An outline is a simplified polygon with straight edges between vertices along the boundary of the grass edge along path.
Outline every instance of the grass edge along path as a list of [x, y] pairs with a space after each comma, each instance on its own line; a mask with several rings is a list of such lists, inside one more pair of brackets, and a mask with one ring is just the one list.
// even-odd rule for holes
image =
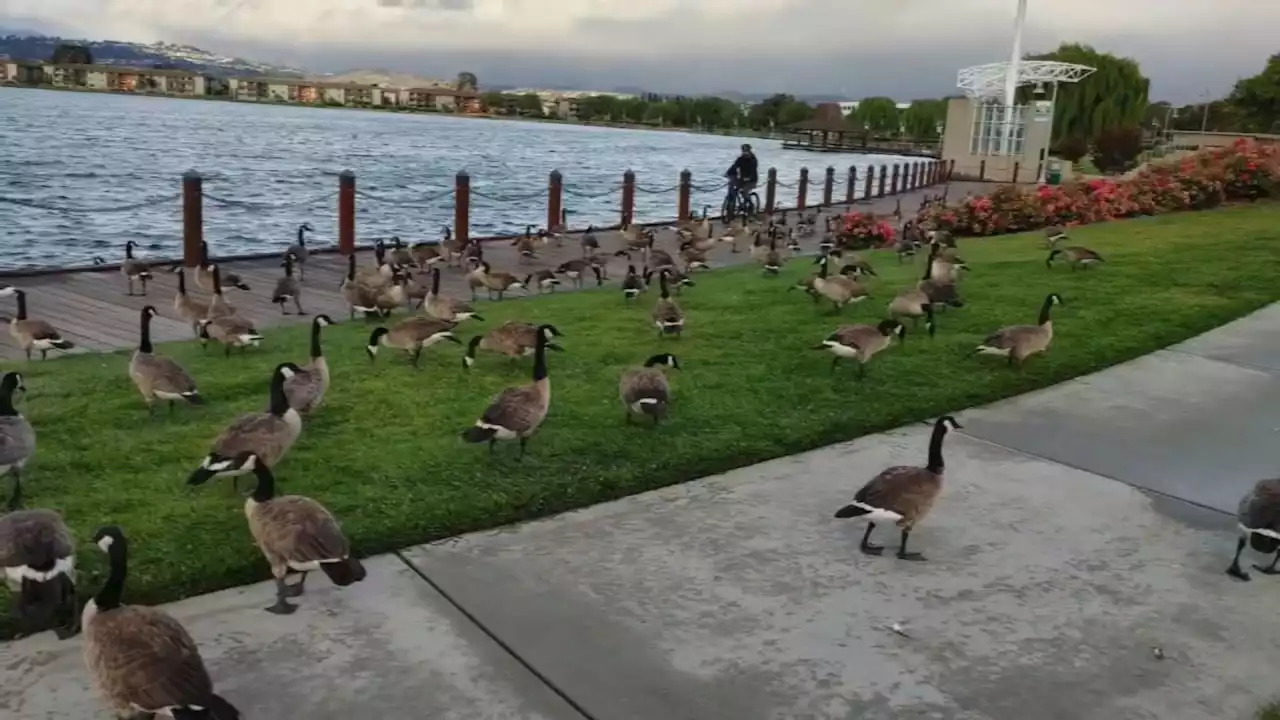
[[[936, 339], [917, 331], [875, 359], [861, 383], [850, 366], [830, 373], [830, 354], [811, 349], [840, 323], [878, 321], [894, 293], [914, 283], [924, 263], [899, 267], [890, 252], [867, 253], [881, 277], [871, 283], [873, 298], [834, 317], [788, 286], [814, 270], [810, 257], [793, 259], [778, 278], [764, 279], [755, 267], [733, 267], [702, 275], [680, 299], [688, 318], [684, 340], [656, 339], [649, 317], [657, 288], [625, 308], [616, 283], [595, 291], [481, 305], [487, 321], [458, 328], [463, 341], [508, 319], [553, 323], [565, 334], [549, 361], [553, 391], [550, 415], [518, 463], [514, 444], [500, 444], [495, 457], [458, 439], [499, 389], [528, 381], [529, 363], [482, 354], [470, 374], [461, 369], [462, 346], [446, 343], [427, 349], [418, 372], [385, 348], [372, 366], [363, 349], [372, 325], [347, 321], [325, 331], [325, 348], [334, 378], [323, 409], [305, 422], [301, 438], [276, 470], [282, 491], [320, 500], [341, 520], [358, 554], [364, 556], [582, 507], [843, 441], [1041, 388], [1129, 360], [1199, 334], [1280, 299], [1270, 271], [1280, 259], [1280, 204], [1260, 204], [1079, 227], [1071, 240], [1100, 252], [1108, 264], [1090, 271], [1048, 270], [1038, 234], [961, 241], [960, 254], [974, 269], [961, 286], [968, 306], [939, 315]], [[101, 524], [120, 523], [134, 540], [128, 601], [152, 605], [267, 578], [266, 565], [249, 538], [240, 499], [223, 480], [192, 491], [182, 484], [222, 427], [242, 413], [265, 408], [269, 374], [277, 362], [305, 360], [307, 326], [271, 329], [263, 348], [230, 358], [187, 341], [158, 347], [192, 371], [209, 403], [150, 418], [126, 375], [127, 352], [0, 365], [24, 371], [29, 392], [19, 405], [38, 431], [38, 450], [25, 475], [26, 506], [60, 510], [82, 544]], [[625, 426], [616, 390], [619, 371], [663, 350], [677, 353], [684, 370], [670, 372], [676, 398], [668, 421], [656, 429]], [[968, 354], [983, 337], [1003, 325], [1031, 322], [1047, 291], [1061, 292], [1067, 304], [1055, 310], [1055, 346], [1017, 373], [998, 359]], [[81, 587], [90, 593], [100, 584], [101, 553], [80, 553]], [[878, 468], [849, 468], [850, 493]], [[156, 296], [155, 305], [169, 315], [171, 298]], [[39, 293], [31, 294], [32, 314], [39, 315]]]

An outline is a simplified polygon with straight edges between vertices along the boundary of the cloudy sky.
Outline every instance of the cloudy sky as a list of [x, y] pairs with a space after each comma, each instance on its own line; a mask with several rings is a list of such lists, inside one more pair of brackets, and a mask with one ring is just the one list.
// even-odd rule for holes
[[[0, 0], [0, 26], [30, 28], [67, 36], [190, 43], [215, 51], [328, 72], [371, 67], [448, 78], [461, 69], [476, 72], [482, 83], [570, 85], [590, 90], [632, 85], [668, 92], [773, 91], [840, 94], [855, 97], [884, 94], [903, 100], [952, 93], [958, 67], [1008, 58], [1016, 0]], [[1238, 77], [1257, 73], [1269, 54], [1280, 51], [1280, 0], [1030, 0], [1026, 51], [1050, 49], [1062, 41], [1081, 41], [1138, 59], [1153, 82], [1153, 98], [1192, 103], [1208, 89], [1223, 95]]]

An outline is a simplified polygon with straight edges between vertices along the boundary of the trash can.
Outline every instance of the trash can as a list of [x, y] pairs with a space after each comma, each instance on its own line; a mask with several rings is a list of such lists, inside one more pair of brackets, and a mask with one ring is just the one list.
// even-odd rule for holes
[[1062, 162], [1059, 160], [1050, 160], [1046, 169], [1045, 182], [1049, 185], [1058, 185], [1061, 183], [1063, 171]]

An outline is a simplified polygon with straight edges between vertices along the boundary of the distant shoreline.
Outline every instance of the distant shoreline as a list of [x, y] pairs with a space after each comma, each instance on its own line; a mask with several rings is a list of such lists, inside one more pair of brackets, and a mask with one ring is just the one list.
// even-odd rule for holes
[[162, 93], [135, 92], [122, 92], [93, 88], [22, 84], [0, 84], [0, 89], [38, 90], [129, 97], [152, 98], [175, 100], [208, 101], [236, 103], [251, 106], [256, 105], [328, 110], [364, 111], [404, 115], [416, 115], [484, 120], [541, 123], [587, 127], [665, 132], [677, 132], [689, 134], [776, 140], [781, 141], [782, 137], [776, 134], [743, 128], [732, 131], [711, 130], [678, 126], [657, 126], [640, 123], [584, 121], [557, 118], [448, 112], [408, 108], [401, 106], [373, 106], [365, 107], [316, 103], [302, 103], [267, 101], [249, 101], [221, 95], [182, 95]]

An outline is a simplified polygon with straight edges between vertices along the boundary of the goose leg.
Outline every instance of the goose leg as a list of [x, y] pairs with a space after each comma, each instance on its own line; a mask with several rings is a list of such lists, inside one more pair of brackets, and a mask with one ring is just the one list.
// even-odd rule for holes
[[130, 276], [127, 280], [127, 296], [134, 296], [134, 289], [133, 280]]
[[1278, 550], [1273, 558], [1272, 562], [1265, 568], [1260, 565], [1254, 565], [1254, 568], [1260, 572], [1267, 575], [1273, 575], [1280, 574], [1280, 570], [1277, 569], [1277, 563], [1280, 562], [1280, 550]]
[[523, 459], [526, 453], [526, 448], [528, 437], [522, 435], [519, 440], [520, 452], [519, 459]]
[[147, 294], [147, 281], [145, 278], [141, 280], [141, 291], [142, 289], [141, 295], [145, 297]]
[[283, 576], [276, 579], [276, 584], [277, 592], [275, 604], [266, 608], [266, 611], [274, 614], [283, 615], [291, 614], [297, 610], [297, 606], [287, 602], [286, 598], [291, 596], [292, 589], [284, 582]]
[[910, 532], [910, 529], [904, 527], [901, 532], [901, 542], [897, 557], [902, 560], [919, 561], [923, 561], [927, 559], [920, 553], [916, 552], [908, 552], [906, 548]]
[[13, 487], [13, 491], [7, 504], [7, 509], [12, 512], [20, 509], [22, 496], [20, 472], [16, 466], [11, 470], [14, 482]]
[[873, 544], [868, 541], [875, 526], [875, 522], [868, 522], [864, 535], [860, 544], [860, 549], [864, 554], [877, 556], [882, 554], [883, 550], [883, 546]]
[[491, 456], [494, 451], [496, 444], [496, 438], [490, 438], [488, 445], [489, 452]]
[[41, 360], [43, 361], [47, 359], [47, 350], [45, 349], [41, 349]]
[[419, 363], [420, 358], [423, 349], [421, 345], [419, 345], [412, 355], [412, 364], [414, 368], [419, 368]]
[[830, 367], [830, 372], [834, 373], [838, 366], [840, 359], [838, 356], [834, 356], [832, 360]]
[[860, 362], [858, 366], [858, 374], [857, 376], [859, 380], [864, 379], [866, 374], [866, 367], [865, 362]]
[[1239, 559], [1246, 545], [1246, 537], [1242, 534], [1238, 539], [1235, 554], [1231, 564], [1226, 571], [1227, 574], [1237, 579], [1244, 581], [1248, 581], [1252, 578], [1240, 568]]
[[297, 583], [291, 585], [286, 582], [285, 585], [287, 589], [288, 597], [298, 597], [303, 595], [305, 591], [305, 583], [308, 573], [306, 572], [298, 573], [286, 573], [286, 579], [291, 574], [299, 575], [299, 579]]

